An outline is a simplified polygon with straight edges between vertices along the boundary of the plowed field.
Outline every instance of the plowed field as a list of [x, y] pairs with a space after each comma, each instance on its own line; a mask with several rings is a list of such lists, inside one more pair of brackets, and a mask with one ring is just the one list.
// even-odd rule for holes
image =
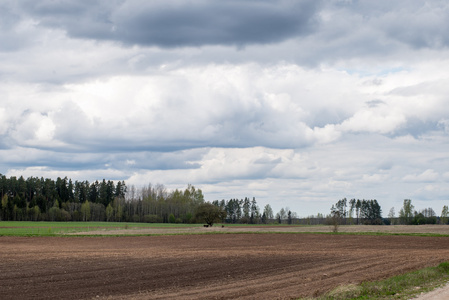
[[93, 298], [122, 299], [237, 299], [287, 299], [302, 296], [311, 296], [321, 294], [339, 285], [379, 279], [437, 264], [449, 260], [449, 237], [375, 236], [322, 235], [316, 234], [218, 234], [212, 235], [148, 236], [142, 237], [0, 237], [0, 299], [89, 299]]

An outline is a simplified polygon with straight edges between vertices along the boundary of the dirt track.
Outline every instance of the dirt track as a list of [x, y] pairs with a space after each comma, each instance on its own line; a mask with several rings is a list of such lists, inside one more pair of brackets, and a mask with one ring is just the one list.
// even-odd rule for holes
[[0, 237], [0, 299], [88, 299], [93, 298], [122, 299], [164, 299], [168, 298], [187, 299], [234, 299], [238, 298], [257, 299], [286, 299], [294, 297], [320, 294], [342, 284], [357, 283], [366, 280], [380, 279], [412, 270], [434, 265], [449, 260], [449, 239], [445, 237], [363, 236], [299, 234], [222, 234], [218, 235], [196, 235], [129, 237], [42, 237], [36, 238]]

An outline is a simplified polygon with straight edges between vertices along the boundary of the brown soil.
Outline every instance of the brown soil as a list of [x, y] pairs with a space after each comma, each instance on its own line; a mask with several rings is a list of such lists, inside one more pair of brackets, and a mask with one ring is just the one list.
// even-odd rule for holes
[[0, 299], [125, 299], [284, 299], [321, 294], [340, 285], [359, 283], [363, 281], [381, 279], [449, 260], [449, 237], [371, 236], [321, 235], [309, 234], [220, 234], [216, 235], [194, 235], [127, 237], [0, 237]]

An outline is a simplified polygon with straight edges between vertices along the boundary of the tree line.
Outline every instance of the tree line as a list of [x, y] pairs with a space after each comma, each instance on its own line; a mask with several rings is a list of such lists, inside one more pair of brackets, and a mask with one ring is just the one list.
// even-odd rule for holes
[[342, 199], [337, 201], [331, 208], [331, 213], [329, 218], [337, 218], [342, 219], [340, 223], [352, 225], [354, 224], [379, 225], [383, 223], [382, 216], [382, 210], [379, 204], [376, 199], [368, 200], [352, 199], [348, 201], [345, 197]]
[[258, 224], [276, 223], [293, 224], [329, 224], [335, 222], [336, 216], [340, 224], [449, 224], [449, 209], [445, 205], [439, 218], [431, 207], [417, 212], [410, 200], [406, 198], [397, 218], [393, 207], [386, 218], [382, 218], [382, 210], [377, 200], [340, 199], [332, 207], [329, 215], [319, 214], [300, 219], [297, 214], [288, 208], [281, 208], [275, 215], [269, 203], [261, 209], [254, 198], [215, 200], [210, 203], [214, 208], [205, 205], [203, 191], [189, 184], [186, 189], [168, 191], [163, 184], [148, 185], [138, 189], [134, 186], [128, 187], [124, 181], [101, 180], [90, 183], [86, 181], [73, 181], [67, 177], [54, 180], [47, 178], [30, 177], [26, 179], [22, 176], [18, 178], [14, 176], [8, 178], [0, 173], [0, 220], [29, 221], [107, 221], [163, 223], [185, 223], [202, 222], [205, 214], [209, 211], [214, 211], [217, 221], [225, 223]]
[[[148, 185], [138, 189], [134, 186], [128, 187], [124, 181], [117, 181], [105, 180], [92, 182], [84, 181], [74, 181], [66, 177], [59, 177], [55, 180], [47, 178], [30, 177], [26, 179], [22, 176], [18, 178], [14, 176], [8, 177], [0, 174], [0, 220], [25, 221], [108, 221], [131, 222], [166, 223], [185, 223], [202, 222], [201, 218], [197, 217], [201, 205], [205, 203], [202, 191], [189, 184], [185, 190], [176, 189], [169, 192], [163, 184]], [[293, 219], [297, 217], [296, 213], [292, 212], [287, 208], [282, 208], [275, 216], [269, 203], [261, 211], [255, 199], [247, 197], [243, 199], [217, 200], [210, 203], [215, 207], [219, 208], [220, 221], [231, 223], [246, 223], [251, 224], [275, 222], [291, 224]], [[202, 215], [205, 207], [201, 207]]]
[[195, 211], [199, 204], [204, 203], [204, 197], [201, 190], [190, 185], [184, 190], [169, 191], [162, 185], [149, 185], [138, 190], [134, 186], [128, 187], [124, 181], [101, 180], [90, 183], [86, 181], [73, 181], [67, 177], [54, 180], [47, 178], [30, 177], [26, 179], [22, 176], [18, 178], [14, 176], [8, 178], [0, 173], [0, 220], [25, 221], [102, 221], [135, 222], [155, 222], [188, 223], [194, 221]]
[[266, 204], [262, 211], [257, 203], [255, 198], [251, 199], [247, 197], [243, 199], [236, 199], [236, 198], [228, 200], [215, 200], [211, 203], [225, 212], [221, 221], [224, 223], [256, 224], [278, 223], [295, 224], [299, 219], [297, 213], [292, 211], [288, 207], [284, 208], [281, 208], [279, 212], [274, 215], [273, 209], [271, 208], [270, 204]]
[[108, 180], [97, 181], [90, 183], [86, 181], [73, 181], [67, 177], [54, 180], [47, 178], [30, 177], [26, 179], [22, 176], [18, 178], [14, 176], [8, 177], [0, 174], [0, 220], [27, 221], [103, 221], [154, 222], [189, 223], [195, 221], [195, 212], [198, 206], [204, 202], [204, 197], [201, 190], [190, 185], [184, 190], [169, 191], [162, 185], [149, 185], [138, 190], [132, 185], [129, 189], [123, 180], [116, 182]]
[[0, 175], [0, 196], [1, 194], [0, 216], [0, 220], [33, 221], [47, 220], [52, 221], [65, 221], [72, 220], [76, 221], [87, 220], [103, 220], [106, 214], [106, 207], [109, 205], [116, 205], [125, 197], [126, 189], [126, 185], [124, 181], [113, 182], [109, 180], [97, 181], [90, 183], [87, 181], [77, 181], [73, 182], [71, 179], [58, 177], [56, 181], [48, 178], [30, 177], [26, 179], [22, 176], [18, 178], [14, 176], [8, 178], [4, 175]]
[[388, 217], [388, 221], [392, 224], [414, 225], [433, 224], [449, 224], [449, 209], [447, 205], [443, 206], [440, 216], [437, 216], [433, 208], [427, 208], [417, 211], [412, 203], [412, 200], [408, 199], [404, 199], [403, 204], [399, 212], [398, 217], [395, 216], [395, 212], [394, 207], [391, 208]]
[[322, 215], [320, 215], [321, 220], [323, 220], [327, 223], [334, 224], [337, 222], [340, 224], [346, 224], [350, 225], [354, 224], [377, 225], [388, 225], [392, 224], [411, 225], [434, 224], [449, 224], [449, 208], [445, 205], [442, 210], [441, 215], [438, 217], [432, 208], [427, 208], [417, 211], [412, 204], [412, 200], [404, 198], [403, 205], [400, 209], [398, 217], [395, 213], [394, 207], [391, 208], [387, 218], [382, 218], [382, 210], [377, 200], [366, 200], [352, 199], [348, 201], [345, 197], [342, 199], [337, 201], [331, 208], [331, 213], [324, 219]]

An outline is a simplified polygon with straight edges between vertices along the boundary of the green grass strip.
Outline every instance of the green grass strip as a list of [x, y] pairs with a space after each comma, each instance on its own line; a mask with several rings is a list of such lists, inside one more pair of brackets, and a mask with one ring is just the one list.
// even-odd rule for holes
[[42, 222], [20, 221], [0, 221], [0, 236], [48, 236], [63, 235], [68, 233], [85, 232], [108, 230], [123, 230], [132, 229], [155, 228], [171, 228], [175, 229], [178, 228], [199, 227], [203, 224], [181, 224], [159, 223], [138, 223], [116, 222]]
[[[131, 235], [135, 236], [156, 235], [210, 234], [223, 234], [223, 231], [185, 233], [179, 233], [173, 232], [145, 234], [144, 232], [131, 234], [127, 233], [128, 229], [162, 228], [171, 230], [172, 229], [183, 228], [202, 227], [204, 224], [180, 224], [158, 223], [138, 223], [116, 222], [52, 222], [10, 221], [0, 221], [0, 236], [49, 236], [66, 235], [72, 233], [95, 232], [94, 236], [111, 236], [106, 233], [102, 234], [102, 231], [118, 230], [122, 231], [116, 236]], [[303, 234], [348, 235], [388, 236], [411, 236], [434, 237], [449, 237], [449, 234], [431, 233], [406, 233], [384, 232], [379, 231], [373, 232], [342, 232], [335, 233], [331, 231], [311, 231], [305, 232], [291, 231], [286, 228], [291, 227], [296, 227], [300, 228], [307, 227], [314, 227], [318, 230], [327, 226], [323, 225], [304, 225], [288, 226], [284, 224], [279, 224], [274, 227], [270, 224], [266, 231], [251, 231], [250, 228], [255, 227], [259, 227], [263, 228], [263, 225], [237, 224], [225, 224], [226, 228], [248, 228], [248, 231], [243, 229], [239, 232], [226, 231], [226, 233], [235, 234]], [[275, 229], [283, 227], [288, 230], [280, 232]], [[82, 236], [91, 236], [91, 234], [86, 234]], [[215, 224], [218, 227], [222, 224]], [[273, 232], [269, 229], [273, 227]]]
[[[322, 300], [334, 300], [361, 299], [365, 300], [372, 299], [408, 299], [424, 292], [428, 292], [447, 283], [449, 279], [449, 262], [444, 262], [435, 267], [431, 267], [397, 276], [392, 277], [384, 280], [371, 282], [364, 282], [359, 285], [354, 285], [340, 286], [327, 294], [313, 299]], [[310, 298], [302, 298], [305, 299], [312, 299]]]

